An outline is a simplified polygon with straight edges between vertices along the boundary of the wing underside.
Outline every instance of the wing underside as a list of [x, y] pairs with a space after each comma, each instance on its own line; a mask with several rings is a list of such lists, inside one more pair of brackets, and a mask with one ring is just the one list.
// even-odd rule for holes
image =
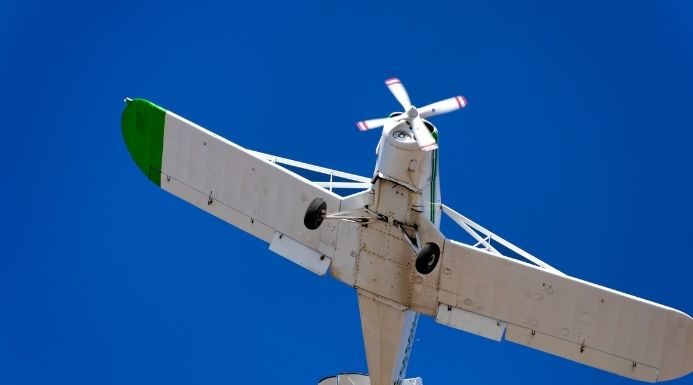
[[369, 179], [295, 162], [294, 166], [310, 166], [317, 172], [329, 172], [349, 181], [348, 185], [331, 183], [315, 183], [279, 165], [292, 161], [250, 151], [145, 100], [129, 100], [123, 113], [122, 126], [125, 142], [135, 162], [148, 178], [163, 189], [201, 209], [269, 243], [272, 250], [308, 269], [322, 275], [327, 271], [336, 246], [337, 231], [334, 226], [323, 226], [318, 232], [305, 229], [303, 218], [306, 208], [313, 198], [323, 198], [330, 212], [339, 211], [342, 198], [331, 191], [332, 187], [359, 189], [370, 187]]
[[674, 309], [568, 276], [550, 267], [541, 267], [503, 256], [494, 249], [483, 249], [446, 239], [441, 258], [438, 300], [440, 304], [436, 318], [438, 322], [497, 340], [504, 339], [627, 377], [644, 381], [655, 382], [681, 377], [693, 371], [693, 323], [688, 315]]

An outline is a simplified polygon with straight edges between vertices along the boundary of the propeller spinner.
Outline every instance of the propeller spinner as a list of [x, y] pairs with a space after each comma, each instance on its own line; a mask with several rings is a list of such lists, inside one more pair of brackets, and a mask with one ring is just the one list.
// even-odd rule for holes
[[398, 115], [393, 117], [367, 120], [358, 122], [357, 126], [361, 131], [365, 131], [383, 126], [389, 122], [406, 121], [411, 128], [415, 139], [420, 149], [426, 151], [433, 150], [437, 148], [436, 140], [426, 127], [422, 119], [454, 111], [466, 107], [467, 103], [466, 99], [462, 96], [457, 96], [433, 103], [417, 109], [416, 107], [412, 105], [407, 92], [400, 80], [396, 78], [391, 78], [384, 81], [391, 92], [405, 110], [405, 114]]

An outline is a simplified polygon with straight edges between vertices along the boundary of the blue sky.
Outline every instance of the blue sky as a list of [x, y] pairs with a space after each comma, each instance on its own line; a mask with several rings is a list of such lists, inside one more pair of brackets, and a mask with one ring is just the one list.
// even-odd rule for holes
[[[372, 170], [378, 132], [359, 133], [353, 122], [385, 115], [398, 108], [382, 81], [394, 75], [403, 80], [418, 105], [462, 93], [470, 101], [467, 110], [433, 119], [440, 130], [442, 201], [567, 273], [691, 312], [693, 157], [693, 6], [687, 1], [451, 2], [228, 2], [45, 2], [0, 0], [0, 108], [3, 118], [3, 214], [0, 223], [0, 384], [263, 384], [278, 381], [304, 385], [340, 371], [367, 371], [354, 290], [327, 278], [318, 278], [275, 255], [259, 241], [157, 189], [141, 175], [124, 147], [119, 124], [123, 96], [145, 97], [248, 148], [368, 176]], [[422, 318], [408, 373], [430, 384], [575, 383], [625, 384], [634, 382], [506, 342], [500, 344], [437, 325], [431, 318]], [[676, 382], [693, 385], [693, 376]]]

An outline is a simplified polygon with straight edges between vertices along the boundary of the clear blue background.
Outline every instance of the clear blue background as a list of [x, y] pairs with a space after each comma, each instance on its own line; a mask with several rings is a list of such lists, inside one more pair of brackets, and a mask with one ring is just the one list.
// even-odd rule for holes
[[[265, 244], [157, 189], [135, 168], [121, 138], [120, 117], [123, 96], [145, 97], [248, 148], [364, 175], [371, 174], [378, 132], [359, 133], [353, 122], [385, 115], [398, 108], [382, 81], [389, 76], [400, 76], [418, 105], [462, 93], [470, 100], [467, 110], [433, 119], [441, 132], [441, 173], [444, 202], [570, 274], [693, 313], [692, 257], [693, 177], [693, 7], [689, 1], [410, 2], [228, 2], [44, 2], [0, 0], [1, 217], [0, 224], [0, 384], [269, 384], [278, 382], [304, 385], [340, 371], [366, 371], [356, 300], [353, 290], [331, 279], [316, 277], [269, 252]], [[437, 325], [425, 316], [420, 324], [408, 374], [423, 377], [426, 384], [633, 384], [628, 380], [507, 342], [497, 343]], [[693, 384], [693, 375], [676, 383]], [[451, 237], [460, 231], [446, 226]]]

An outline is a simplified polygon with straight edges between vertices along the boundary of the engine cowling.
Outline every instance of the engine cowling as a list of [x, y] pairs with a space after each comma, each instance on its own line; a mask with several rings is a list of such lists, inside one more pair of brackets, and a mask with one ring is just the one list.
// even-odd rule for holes
[[[380, 177], [401, 184], [410, 189], [418, 192], [422, 190], [430, 180], [430, 162], [431, 152], [422, 151], [417, 144], [411, 129], [407, 123], [403, 121], [385, 126], [377, 150], [379, 156], [376, 165], [376, 174]], [[437, 131], [433, 125], [428, 122], [424, 121], [428, 129], [436, 137]]]

